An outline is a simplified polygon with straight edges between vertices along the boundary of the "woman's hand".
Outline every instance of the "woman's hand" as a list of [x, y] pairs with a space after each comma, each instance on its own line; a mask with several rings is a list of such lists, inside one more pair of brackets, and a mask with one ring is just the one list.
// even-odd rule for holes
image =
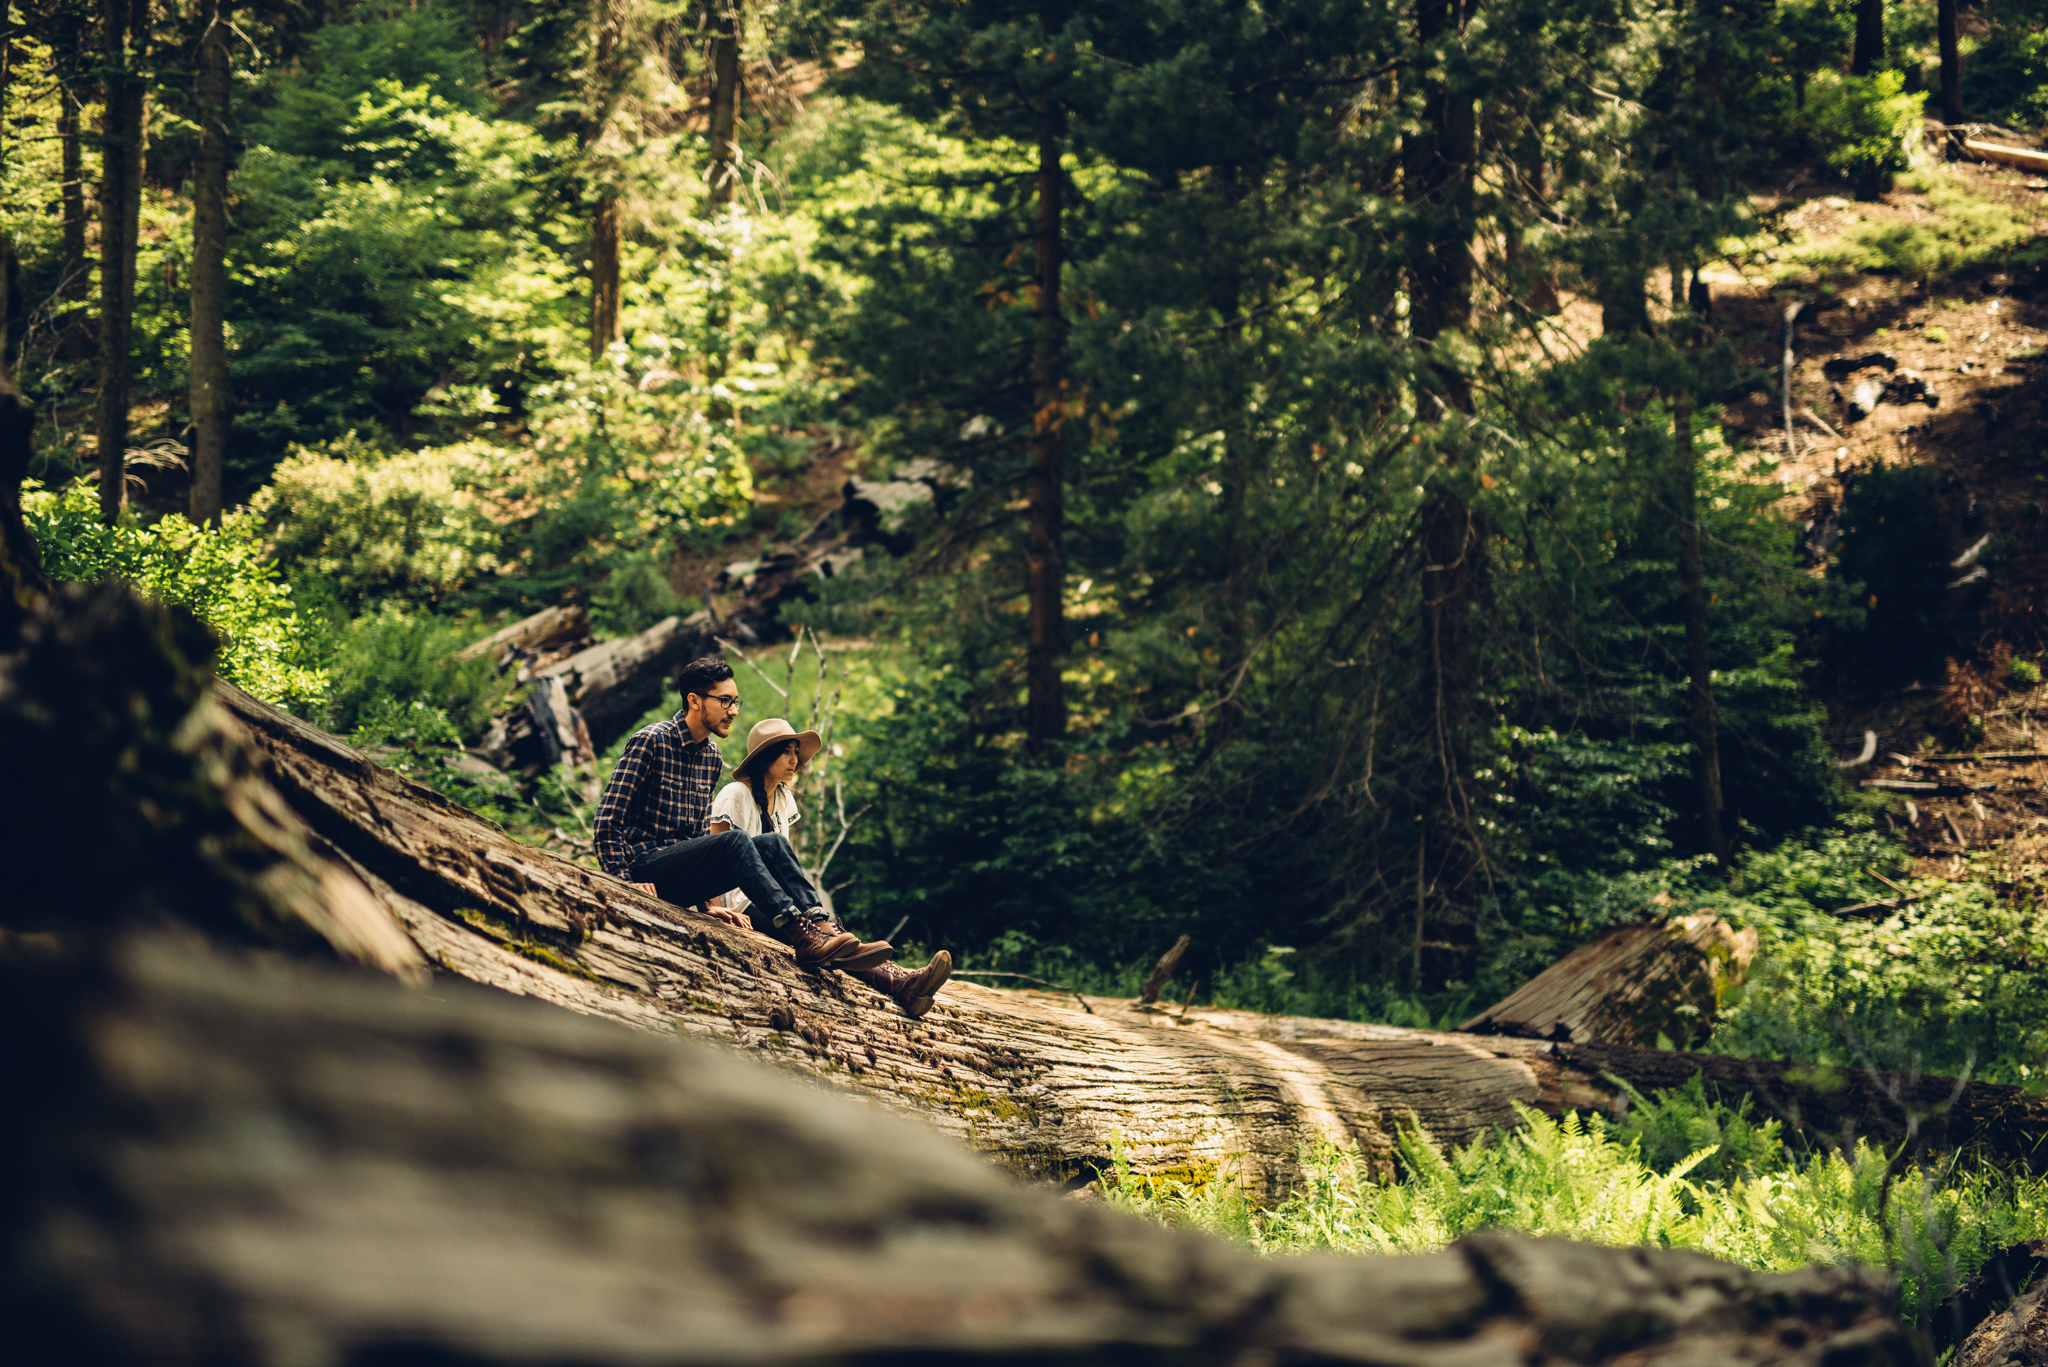
[[634, 882], [629, 885], [650, 896], [659, 897], [657, 886], [650, 882]]

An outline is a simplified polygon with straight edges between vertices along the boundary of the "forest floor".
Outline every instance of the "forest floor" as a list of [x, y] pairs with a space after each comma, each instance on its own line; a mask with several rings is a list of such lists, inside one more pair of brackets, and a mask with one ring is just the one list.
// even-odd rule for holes
[[[1895, 799], [1881, 821], [1901, 830], [1923, 877], [1986, 877], [2006, 885], [2048, 871], [2048, 691], [2008, 685], [2004, 660], [2037, 657], [2048, 644], [2048, 429], [2039, 380], [2048, 370], [2048, 280], [2033, 266], [2013, 264], [2009, 247], [2048, 232], [2048, 181], [2014, 168], [1958, 160], [1909, 178], [1877, 202], [1856, 202], [1837, 184], [1794, 185], [1770, 203], [1789, 238], [1742, 273], [1726, 266], [1709, 274], [1715, 328], [1736, 341], [1744, 363], [1772, 372], [1782, 365], [1787, 307], [1800, 303], [1793, 339], [1793, 430], [1787, 436], [1780, 400], [1760, 389], [1724, 410], [1727, 435], [1771, 458], [1759, 468], [1782, 486], [1819, 574], [1850, 481], [1874, 465], [1933, 467], [1955, 563], [1950, 572], [1955, 618], [1976, 633], [1971, 659], [1928, 659], [1921, 676], [1899, 693], [1837, 700], [1831, 711], [1844, 758], [1861, 753], [1866, 731], [1876, 735], [1876, 754], [1844, 775]], [[1962, 558], [1996, 545], [1995, 568]]]

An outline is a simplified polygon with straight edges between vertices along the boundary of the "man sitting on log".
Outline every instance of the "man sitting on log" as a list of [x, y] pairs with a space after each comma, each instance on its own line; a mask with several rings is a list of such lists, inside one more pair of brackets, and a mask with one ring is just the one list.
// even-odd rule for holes
[[791, 947], [801, 966], [856, 970], [874, 967], [894, 955], [888, 942], [862, 943], [825, 912], [820, 895], [803, 873], [787, 838], [778, 833], [750, 836], [738, 830], [704, 834], [724, 763], [717, 741], [729, 733], [742, 705], [730, 665], [718, 657], [703, 657], [685, 666], [678, 677], [686, 705], [674, 718], [649, 726], [631, 737], [605, 789], [595, 822], [594, 847], [605, 870], [678, 906], [706, 902], [737, 886], [750, 898], [746, 915], [717, 906], [711, 913], [735, 925], [757, 929]]

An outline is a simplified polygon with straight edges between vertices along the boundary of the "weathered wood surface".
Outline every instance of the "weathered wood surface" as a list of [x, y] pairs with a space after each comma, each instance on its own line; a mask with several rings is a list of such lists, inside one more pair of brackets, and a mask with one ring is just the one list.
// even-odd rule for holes
[[930, 1131], [705, 1047], [632, 1033], [455, 983], [421, 993], [366, 974], [228, 957], [188, 938], [133, 936], [91, 983], [0, 967], [0, 1026], [12, 1047], [0, 1055], [0, 1086], [41, 1103], [3, 1133], [0, 1292], [16, 1361], [264, 1367], [335, 1363], [596, 1364], [979, 1362], [1254, 1364], [1289, 1362], [1434, 1367], [1731, 1363], [1920, 1367], [1918, 1342], [1885, 1313], [1891, 1289], [1882, 1275], [1843, 1267], [1757, 1274], [1697, 1254], [1486, 1235], [1427, 1256], [1270, 1258], [1014, 1182]]
[[[2009, 1317], [2004, 1314], [2022, 1294], [2032, 1288], [2048, 1265], [2048, 1240], [2027, 1240], [1998, 1250], [1938, 1309], [1929, 1328], [1930, 1348], [1937, 1354], [1962, 1345], [1985, 1330], [1994, 1331], [1981, 1341], [1974, 1356], [1980, 1367], [1991, 1367], [1999, 1362], [1999, 1355], [1985, 1350], [1997, 1340], [2019, 1341], [2025, 1337], [2025, 1322], [2031, 1317], [2024, 1311]], [[2048, 1355], [2038, 1351], [2030, 1358], [2021, 1355], [2020, 1362], [2048, 1367]], [[2048, 1339], [2038, 1346], [2048, 1349]], [[1957, 1366], [1966, 1359], [1957, 1355]]]
[[[1518, 1121], [1516, 1102], [1552, 1113], [1611, 1105], [1609, 1070], [1644, 1087], [1676, 1085], [1697, 1068], [1750, 1079], [1797, 1113], [1808, 1090], [1780, 1066], [1733, 1059], [1197, 1010], [1182, 1016], [1096, 999], [1085, 1012], [1070, 997], [951, 984], [923, 1021], [906, 1021], [885, 999], [838, 975], [802, 973], [779, 944], [642, 895], [621, 881], [515, 842], [499, 829], [289, 716], [223, 685], [216, 693], [267, 760], [279, 789], [330, 855], [357, 875], [443, 972], [661, 1034], [689, 1034], [774, 1060], [835, 1086], [911, 1112], [1020, 1172], [1057, 1179], [1103, 1168], [1118, 1137], [1138, 1172], [1198, 1177], [1234, 1170], [1256, 1191], [1291, 1178], [1300, 1145], [1318, 1138], [1353, 1143], [1384, 1169], [1396, 1130], [1414, 1114], [1441, 1140], [1458, 1144]], [[1816, 1099], [1809, 1115], [1882, 1135], [1904, 1126], [1885, 1079], [1872, 1077]], [[2019, 1141], [2021, 1127], [2048, 1122], [2048, 1108], [2013, 1089], [1969, 1087], [1957, 1109]], [[1876, 1108], [1853, 1117], [1837, 1100], [1844, 1093]]]
[[464, 660], [486, 657], [502, 668], [517, 654], [532, 654], [559, 642], [572, 642], [589, 634], [590, 626], [587, 614], [580, 606], [551, 606], [513, 623], [463, 649], [457, 657]]
[[1711, 1031], [1722, 991], [1743, 978], [1758, 949], [1755, 931], [1737, 932], [1708, 914], [1661, 923], [1618, 926], [1566, 955], [1498, 1004], [1460, 1025], [1460, 1031], [1562, 1041], [1655, 1044], [1660, 1036], [1679, 1044], [1705, 1039]]
[[1988, 1318], [1964, 1341], [1951, 1361], [1950, 1367], [2048, 1367], [2048, 1281], [2039, 1281], [2004, 1310]]

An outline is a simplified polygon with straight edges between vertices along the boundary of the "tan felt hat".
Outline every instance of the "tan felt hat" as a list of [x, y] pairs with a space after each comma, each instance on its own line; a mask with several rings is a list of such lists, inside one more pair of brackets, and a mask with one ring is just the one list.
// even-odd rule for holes
[[756, 723], [750, 730], [747, 737], [747, 754], [734, 769], [736, 777], [767, 750], [793, 739], [798, 741], [800, 762], [808, 763], [822, 747], [822, 739], [813, 729], [798, 733], [785, 718], [768, 718]]

